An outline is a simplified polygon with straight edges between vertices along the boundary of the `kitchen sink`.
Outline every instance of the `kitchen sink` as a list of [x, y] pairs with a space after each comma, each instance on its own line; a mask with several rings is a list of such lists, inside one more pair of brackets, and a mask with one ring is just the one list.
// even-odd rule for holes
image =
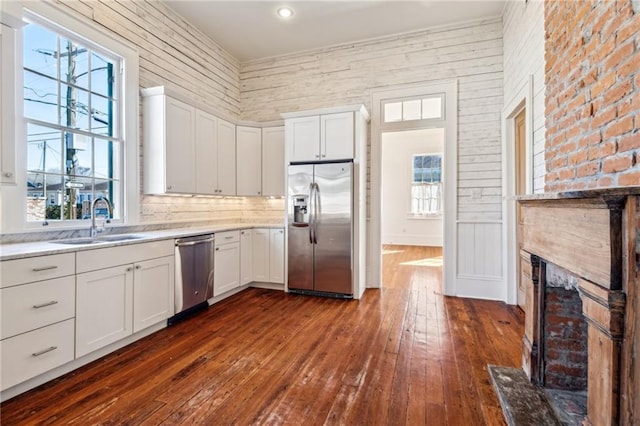
[[75, 238], [63, 240], [58, 240], [50, 241], [51, 243], [60, 244], [78, 245], [91, 244], [125, 241], [129, 240], [133, 240], [143, 238], [142, 236], [128, 234], [116, 235], [108, 235], [97, 237], [85, 237]]

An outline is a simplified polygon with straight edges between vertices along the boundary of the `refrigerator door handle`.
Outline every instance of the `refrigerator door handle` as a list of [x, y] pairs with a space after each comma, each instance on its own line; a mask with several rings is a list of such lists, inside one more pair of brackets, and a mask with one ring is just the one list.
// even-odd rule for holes
[[321, 214], [320, 195], [320, 190], [319, 185], [315, 182], [314, 203], [314, 220], [313, 224], [314, 230], [313, 237], [314, 235], [314, 244], [318, 244], [317, 237], [317, 226], [318, 218]]
[[314, 215], [313, 204], [314, 198], [313, 200], [314, 194], [314, 183], [309, 184], [309, 196], [308, 200], [309, 218], [309, 243], [312, 244], [314, 243], [314, 233], [313, 231], [314, 227]]

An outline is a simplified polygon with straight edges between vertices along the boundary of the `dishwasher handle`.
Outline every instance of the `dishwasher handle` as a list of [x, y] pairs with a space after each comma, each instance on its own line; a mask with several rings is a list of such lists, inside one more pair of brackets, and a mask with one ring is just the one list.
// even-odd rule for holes
[[206, 243], [210, 243], [215, 241], [215, 237], [211, 237], [206, 239], [191, 241], [186, 241], [176, 240], [176, 244], [175, 242], [176, 247], [192, 246], [195, 245]]

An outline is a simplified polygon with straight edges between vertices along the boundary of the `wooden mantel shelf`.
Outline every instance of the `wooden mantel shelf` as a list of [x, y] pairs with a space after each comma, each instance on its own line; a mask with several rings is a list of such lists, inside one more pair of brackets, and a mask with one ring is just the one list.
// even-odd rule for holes
[[599, 199], [603, 200], [612, 197], [624, 197], [632, 195], [640, 195], [640, 186], [634, 186], [630, 187], [626, 187], [610, 188], [583, 190], [577, 191], [554, 192], [522, 195], [516, 196], [516, 200], [523, 204], [530, 202], [552, 201], [574, 199]]

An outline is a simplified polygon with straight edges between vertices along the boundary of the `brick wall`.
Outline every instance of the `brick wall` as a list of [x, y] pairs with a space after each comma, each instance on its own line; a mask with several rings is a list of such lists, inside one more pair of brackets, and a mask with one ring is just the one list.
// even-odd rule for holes
[[640, 31], [640, 11], [634, 14], [632, 0], [611, 0], [575, 1], [551, 0], [545, 2], [545, 23], [546, 139], [545, 160], [546, 164], [545, 191], [640, 185]]
[[546, 286], [545, 293], [544, 333], [545, 342], [544, 347], [544, 382], [546, 387], [558, 389], [573, 390], [587, 390], [587, 324], [582, 314], [582, 303], [578, 291], [574, 289], [567, 289], [563, 287], [552, 287]]

